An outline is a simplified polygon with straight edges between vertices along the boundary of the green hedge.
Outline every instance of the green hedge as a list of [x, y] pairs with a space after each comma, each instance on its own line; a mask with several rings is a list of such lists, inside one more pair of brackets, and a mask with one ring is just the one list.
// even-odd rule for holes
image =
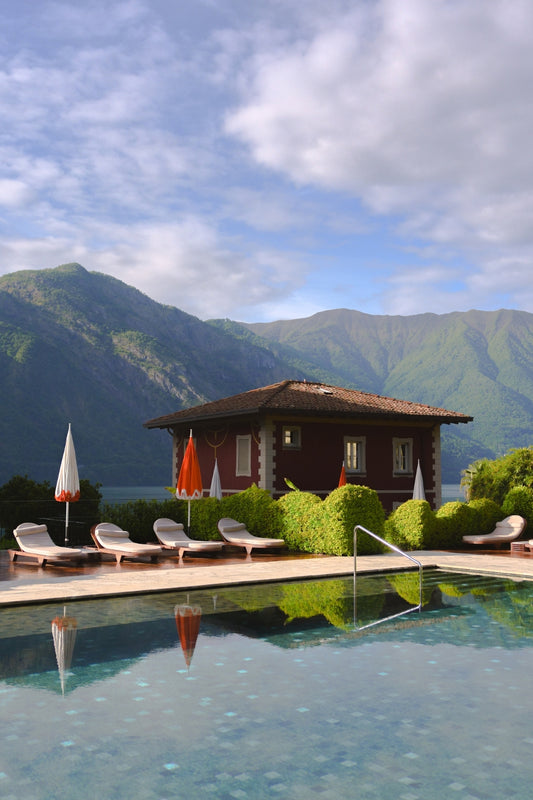
[[385, 522], [385, 538], [400, 548], [406, 550], [416, 550], [429, 549], [434, 546], [436, 539], [437, 522], [429, 503], [424, 500], [408, 500], [392, 512]]
[[[353, 547], [354, 529], [356, 525], [361, 525], [372, 532], [383, 538], [384, 530], [385, 514], [377, 493], [368, 487], [347, 484], [332, 491], [325, 499], [322, 504], [322, 512], [320, 516], [323, 546], [321, 552], [338, 555], [353, 555]], [[358, 536], [358, 554], [369, 554], [383, 552], [383, 546], [373, 538], [361, 532]]]
[[293, 491], [279, 498], [277, 502], [282, 514], [282, 523], [283, 537], [289, 550], [312, 553], [319, 552], [321, 544], [319, 525], [314, 525], [313, 519], [318, 515], [318, 509], [322, 504], [322, 500], [316, 495], [301, 491]]
[[470, 501], [468, 505], [475, 515], [475, 523], [474, 523], [476, 534], [483, 535], [493, 531], [497, 521], [501, 520], [506, 515], [499, 504], [488, 498], [483, 498]]
[[[385, 514], [376, 492], [368, 487], [348, 484], [334, 490], [323, 501], [315, 495], [297, 490], [282, 497], [277, 501], [283, 515], [283, 537], [290, 549], [306, 552], [336, 555], [353, 555], [353, 545], [354, 529], [358, 524], [383, 537]], [[382, 546], [369, 536], [362, 535], [358, 541], [358, 553], [365, 554], [382, 552]]]
[[476, 511], [472, 509], [468, 503], [457, 501], [453, 501], [445, 504], [435, 512], [435, 516], [437, 523], [436, 541], [439, 547], [450, 548], [457, 548], [463, 545], [462, 539], [463, 535], [470, 535], [478, 532]]
[[505, 516], [516, 514], [520, 515], [526, 519], [528, 528], [530, 528], [533, 521], [533, 489], [527, 486], [515, 486], [506, 494], [502, 506], [502, 510]]

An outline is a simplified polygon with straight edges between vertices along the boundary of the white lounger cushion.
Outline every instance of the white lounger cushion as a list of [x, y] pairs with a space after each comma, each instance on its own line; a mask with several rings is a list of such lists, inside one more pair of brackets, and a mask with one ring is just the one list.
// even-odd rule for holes
[[504, 543], [507, 541], [512, 541], [520, 536], [526, 525], [526, 520], [522, 517], [518, 515], [511, 515], [502, 520], [497, 522], [493, 532], [485, 535], [479, 535], [463, 536], [463, 541], [472, 544], [481, 544], [493, 542]]
[[275, 547], [284, 545], [284, 540], [278, 539], [259, 537], [252, 534], [247, 530], [245, 524], [237, 522], [236, 520], [229, 518], [222, 518], [218, 523], [218, 527], [221, 534], [229, 543], [236, 543], [253, 545], [255, 547]]
[[21, 551], [49, 558], [70, 557], [84, 555], [87, 553], [82, 549], [59, 546], [55, 545], [48, 532], [46, 525], [40, 525], [32, 523], [23, 523], [13, 530], [13, 533]]
[[161, 546], [153, 544], [137, 543], [131, 540], [128, 532], [121, 529], [112, 523], [101, 523], [95, 527], [95, 537], [102, 548], [128, 553], [158, 554], [161, 554]]
[[223, 542], [194, 540], [187, 536], [182, 523], [177, 523], [170, 519], [166, 518], [160, 518], [154, 522], [153, 527], [156, 536], [163, 546], [172, 549], [183, 549], [199, 551], [204, 550], [220, 550], [223, 546]]

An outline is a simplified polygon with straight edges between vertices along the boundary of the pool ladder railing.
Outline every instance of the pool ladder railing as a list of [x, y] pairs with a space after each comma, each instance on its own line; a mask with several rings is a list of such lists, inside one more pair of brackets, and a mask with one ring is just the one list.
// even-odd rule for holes
[[[413, 612], [422, 610], [422, 592], [423, 570], [422, 563], [399, 548], [361, 525], [356, 525], [354, 529], [354, 560], [353, 571], [354, 593], [354, 626], [359, 631], [363, 630], [405, 615]], [[406, 558], [418, 566], [419, 578], [419, 603], [401, 612], [385, 617], [363, 626], [357, 626], [357, 539], [358, 531], [362, 531], [391, 550]]]

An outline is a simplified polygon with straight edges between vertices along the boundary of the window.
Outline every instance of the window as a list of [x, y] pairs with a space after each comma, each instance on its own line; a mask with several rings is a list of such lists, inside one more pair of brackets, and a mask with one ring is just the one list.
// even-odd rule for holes
[[346, 472], [366, 473], [366, 444], [365, 437], [345, 437], [344, 442], [344, 459]]
[[236, 438], [236, 476], [251, 476], [251, 435], [238, 435]]
[[282, 433], [282, 445], [283, 449], [295, 449], [301, 447], [301, 430], [299, 426], [284, 426]]
[[395, 438], [393, 441], [394, 465], [394, 474], [407, 474], [412, 473], [412, 439]]

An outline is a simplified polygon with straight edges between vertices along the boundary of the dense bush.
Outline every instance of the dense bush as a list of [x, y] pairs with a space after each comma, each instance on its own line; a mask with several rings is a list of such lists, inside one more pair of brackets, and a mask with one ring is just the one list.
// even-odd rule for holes
[[427, 501], [423, 500], [408, 500], [392, 512], [385, 522], [385, 538], [403, 550], [426, 549], [433, 547], [435, 543], [437, 526], [435, 515]]
[[[220, 535], [218, 531], [217, 524], [218, 520], [225, 515], [222, 509], [222, 505], [221, 501], [214, 497], [206, 497], [199, 500], [191, 501], [191, 526], [190, 537], [202, 540], [220, 540]], [[182, 520], [187, 530], [186, 519]], [[185, 511], [185, 518], [188, 512]], [[184, 506], [186, 509], [186, 502]]]
[[[66, 508], [65, 503], [54, 501], [54, 487], [47, 481], [38, 483], [25, 476], [16, 475], [0, 488], [0, 526], [9, 537], [16, 526], [24, 522], [46, 523], [51, 536], [57, 544], [64, 544]], [[73, 546], [90, 543], [90, 527], [98, 522], [99, 506], [101, 499], [100, 484], [93, 485], [87, 479], [80, 481], [80, 500], [69, 504], [69, 541]]]
[[115, 505], [104, 505], [101, 512], [99, 521], [111, 522], [128, 532], [133, 540], [141, 543], [154, 542], [156, 538], [153, 529], [153, 524], [159, 517], [168, 517], [178, 522], [183, 522], [187, 528], [187, 506], [186, 501], [174, 499], [160, 501], [154, 500], [137, 500]]
[[463, 473], [461, 483], [469, 500], [484, 498], [489, 498], [501, 505], [506, 495], [513, 487], [522, 486], [533, 488], [533, 447], [510, 450], [505, 456], [495, 460], [482, 459], [469, 466]]
[[[334, 490], [323, 501], [315, 495], [305, 492], [297, 491], [291, 492], [279, 499], [278, 503], [283, 515], [283, 537], [290, 549], [306, 552], [340, 555], [353, 555], [354, 527], [359, 524], [382, 537], [385, 514], [376, 492], [368, 487], [348, 484]], [[382, 552], [382, 546], [371, 537], [362, 535], [358, 543], [358, 553], [368, 553]]]
[[232, 518], [244, 523], [249, 531], [255, 535], [273, 538], [282, 538], [282, 512], [267, 490], [259, 488], [254, 484], [246, 490], [235, 494], [224, 496], [220, 502], [220, 516]]
[[468, 504], [469, 508], [474, 512], [474, 516], [472, 534], [483, 535], [493, 531], [497, 521], [501, 520], [505, 515], [502, 510], [499, 504], [488, 498], [483, 498], [470, 501]]
[[281, 497], [277, 502], [282, 513], [283, 537], [289, 550], [314, 553], [318, 551], [319, 543], [316, 539], [317, 535], [320, 539], [320, 527], [313, 523], [318, 514], [318, 507], [322, 505], [321, 499], [316, 495], [301, 491], [292, 491]]
[[529, 528], [533, 522], [533, 489], [527, 486], [514, 486], [506, 495], [502, 505], [502, 509], [504, 516], [517, 514], [525, 518]]
[[461, 547], [463, 543], [462, 540], [463, 535], [476, 534], [478, 531], [476, 524], [477, 520], [476, 511], [467, 503], [456, 501], [445, 503], [435, 514], [437, 525], [435, 546], [447, 548], [452, 548]]
[[[384, 511], [376, 491], [365, 486], [347, 484], [332, 491], [323, 501], [319, 514], [323, 544], [320, 552], [337, 555], [353, 555], [354, 527], [360, 525], [383, 538], [385, 517]], [[383, 546], [373, 538], [365, 534], [359, 534], [358, 539], [358, 554], [365, 554], [379, 553], [383, 551]]]

